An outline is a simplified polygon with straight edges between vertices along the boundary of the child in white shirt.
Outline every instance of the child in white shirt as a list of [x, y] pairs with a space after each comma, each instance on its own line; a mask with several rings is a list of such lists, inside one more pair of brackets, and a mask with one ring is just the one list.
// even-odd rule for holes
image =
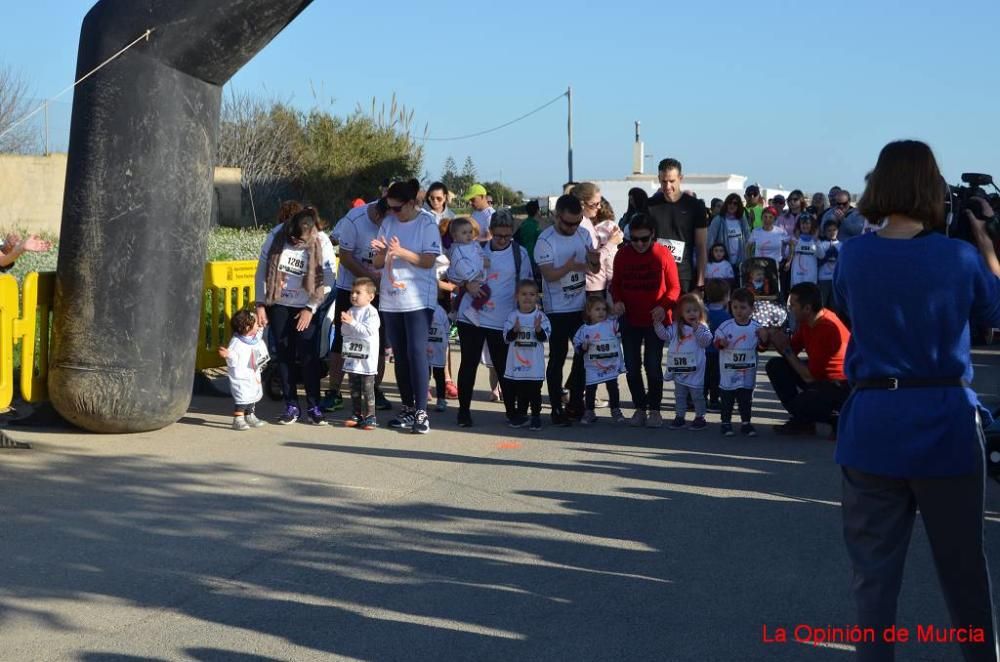
[[790, 272], [790, 286], [793, 287], [799, 283], [804, 282], [816, 283], [818, 278], [818, 243], [815, 236], [816, 228], [815, 218], [811, 214], [805, 213], [798, 218], [798, 237], [789, 241], [789, 260], [786, 267]]
[[[477, 296], [472, 299], [471, 306], [465, 313], [465, 318], [475, 326], [479, 326], [479, 312], [485, 303], [489, 301], [490, 289], [486, 282], [486, 272], [489, 267], [489, 261], [475, 237], [474, 227], [469, 218], [459, 217], [452, 220], [448, 229], [453, 240], [448, 255], [450, 262], [447, 273], [448, 280], [456, 284], [476, 283], [479, 287], [479, 291], [485, 296]], [[455, 311], [459, 310], [463, 297], [469, 295], [465, 287], [460, 287], [455, 302]]]
[[587, 425], [594, 423], [597, 419], [594, 409], [598, 384], [605, 384], [608, 392], [612, 420], [617, 423], [625, 423], [625, 418], [620, 408], [620, 393], [618, 383], [618, 376], [625, 371], [617, 318], [608, 319], [608, 305], [606, 300], [598, 296], [590, 296], [586, 301], [584, 313], [585, 322], [577, 331], [573, 339], [574, 351], [582, 354], [586, 378], [585, 399], [585, 410], [580, 423]]
[[838, 239], [839, 226], [836, 221], [828, 221], [823, 228], [823, 238], [818, 245], [819, 262], [818, 283], [824, 308], [832, 308], [832, 295], [833, 291], [832, 284], [833, 274], [835, 270], [841, 243]]
[[725, 245], [721, 243], [716, 243], [711, 248], [709, 252], [709, 258], [705, 270], [705, 280], [716, 279], [727, 281], [731, 284], [735, 283], [735, 275], [733, 267], [729, 259], [727, 250]]
[[[545, 362], [544, 343], [551, 333], [551, 325], [548, 318], [538, 307], [538, 286], [534, 280], [526, 279], [519, 282], [517, 288], [517, 308], [510, 314], [505, 322], [503, 332], [505, 341], [511, 346], [508, 352], [504, 375], [514, 393], [505, 393], [505, 397], [513, 398], [515, 415], [509, 422], [510, 427], [519, 428], [529, 425], [530, 430], [541, 430], [542, 387], [545, 377]], [[530, 424], [527, 414], [530, 404], [531, 412]]]
[[707, 427], [705, 419], [706, 408], [705, 391], [706, 348], [712, 343], [713, 338], [707, 322], [707, 313], [700, 297], [692, 292], [682, 296], [675, 306], [673, 322], [667, 327], [661, 322], [654, 324], [654, 330], [657, 336], [667, 344], [667, 370], [673, 375], [675, 398], [675, 418], [668, 428], [683, 429], [686, 425], [685, 418], [689, 397], [695, 408], [695, 417], [690, 430], [701, 430]]
[[265, 422], [255, 416], [255, 405], [264, 396], [261, 380], [261, 371], [270, 358], [266, 343], [263, 339], [263, 329], [259, 326], [256, 315], [248, 310], [241, 310], [234, 315], [231, 321], [233, 336], [227, 348], [219, 348], [219, 354], [226, 360], [231, 392], [234, 401], [233, 430], [242, 431], [264, 426]]
[[354, 427], [365, 430], [374, 430], [377, 426], [374, 387], [377, 373], [379, 344], [378, 339], [380, 320], [378, 312], [371, 304], [377, 292], [373, 279], [362, 277], [354, 280], [351, 295], [352, 308], [341, 313], [341, 325], [343, 340], [344, 373], [348, 375], [351, 393], [353, 416], [345, 422], [345, 427]]
[[443, 413], [447, 409], [446, 390], [446, 380], [445, 367], [448, 359], [450, 329], [451, 323], [446, 312], [442, 306], [436, 305], [429, 329], [427, 353], [428, 361], [435, 384], [436, 402], [435, 410]]
[[738, 403], [741, 420], [741, 434], [752, 438], [757, 434], [751, 422], [752, 410], [752, 397], [756, 382], [757, 360], [760, 327], [752, 318], [755, 298], [752, 291], [745, 287], [732, 292], [730, 299], [730, 308], [733, 318], [721, 323], [715, 333], [715, 345], [720, 351], [721, 429], [723, 436], [729, 437], [734, 436], [731, 421], [734, 403]]

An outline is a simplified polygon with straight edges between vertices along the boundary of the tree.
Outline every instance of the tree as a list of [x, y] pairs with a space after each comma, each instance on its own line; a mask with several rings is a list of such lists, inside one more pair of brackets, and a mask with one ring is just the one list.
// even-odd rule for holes
[[27, 82], [9, 66], [0, 65], [0, 135], [0, 152], [24, 154], [40, 152], [41, 138], [37, 123], [25, 122], [13, 128], [14, 124], [24, 117], [32, 110]]
[[451, 192], [459, 195], [463, 192], [457, 188], [460, 184], [457, 170], [457, 165], [453, 157], [449, 155], [446, 159], [443, 168], [440, 180]]
[[514, 190], [502, 183], [497, 181], [482, 183], [494, 200], [494, 206], [520, 206], [524, 204], [524, 197], [522, 192]]
[[[461, 197], [469, 187], [476, 182], [477, 172], [471, 157], [467, 156], [460, 175], [455, 175], [451, 184], [445, 183], [453, 193]], [[452, 159], [450, 164], [455, 165]]]

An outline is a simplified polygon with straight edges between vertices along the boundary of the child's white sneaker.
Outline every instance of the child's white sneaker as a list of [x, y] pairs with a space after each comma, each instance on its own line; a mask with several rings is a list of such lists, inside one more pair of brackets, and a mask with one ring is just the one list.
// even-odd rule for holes
[[266, 422], [258, 418], [255, 414], [252, 413], [245, 416], [246, 423], [253, 428], [258, 428], [267, 425]]
[[245, 431], [250, 429], [250, 426], [244, 416], [234, 416], [232, 425], [232, 429], [236, 431]]

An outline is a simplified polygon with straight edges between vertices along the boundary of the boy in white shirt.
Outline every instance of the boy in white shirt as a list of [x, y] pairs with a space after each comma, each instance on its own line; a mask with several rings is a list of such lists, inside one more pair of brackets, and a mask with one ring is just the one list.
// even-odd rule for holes
[[354, 427], [365, 430], [374, 430], [377, 426], [374, 389], [378, 363], [378, 335], [380, 320], [378, 312], [371, 304], [377, 292], [374, 280], [360, 276], [352, 285], [350, 310], [341, 313], [341, 325], [343, 340], [344, 373], [348, 375], [351, 393], [353, 416], [345, 422], [345, 427]]
[[263, 330], [258, 324], [256, 315], [248, 310], [241, 310], [234, 315], [231, 321], [232, 338], [227, 348], [219, 348], [219, 355], [226, 359], [231, 392], [234, 401], [233, 430], [242, 431], [264, 426], [265, 422], [255, 416], [255, 405], [262, 397], [261, 371], [269, 360], [269, 352], [263, 338]]
[[[508, 317], [504, 325], [504, 340], [512, 346], [508, 352], [504, 375], [514, 393], [505, 393], [505, 397], [513, 398], [515, 414], [508, 425], [518, 428], [530, 425], [530, 430], [541, 430], [540, 414], [542, 401], [541, 389], [545, 378], [545, 356], [544, 343], [551, 333], [551, 325], [546, 315], [537, 308], [538, 286], [533, 279], [520, 280], [517, 289], [517, 307]], [[527, 416], [529, 405], [531, 410], [530, 424]]]
[[832, 308], [832, 297], [833, 289], [832, 284], [833, 274], [835, 270], [841, 243], [838, 239], [839, 226], [836, 221], [828, 221], [823, 227], [823, 236], [818, 245], [819, 264], [818, 277], [818, 286], [820, 290], [822, 303], [824, 308]]
[[724, 437], [735, 436], [731, 422], [734, 402], [738, 404], [741, 421], [741, 434], [754, 438], [757, 434], [751, 422], [753, 391], [755, 387], [757, 368], [757, 352], [761, 327], [751, 318], [754, 308], [755, 297], [752, 291], [742, 287], [731, 294], [730, 308], [733, 318], [721, 323], [715, 333], [715, 345], [720, 351], [721, 431]]

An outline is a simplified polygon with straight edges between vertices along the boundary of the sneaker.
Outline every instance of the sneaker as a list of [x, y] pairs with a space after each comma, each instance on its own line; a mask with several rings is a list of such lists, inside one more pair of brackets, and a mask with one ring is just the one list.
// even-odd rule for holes
[[632, 427], [644, 427], [646, 423], [646, 415], [645, 411], [641, 410], [636, 410], [633, 414], [628, 424]]
[[530, 420], [525, 416], [518, 416], [516, 415], [509, 420], [508, 425], [511, 428], [519, 429], [528, 426]]
[[626, 419], [621, 409], [619, 408], [613, 408], [610, 413], [611, 418], [614, 423], [618, 424], [622, 424], [626, 422]]
[[697, 416], [688, 427], [689, 430], [696, 431], [704, 430], [707, 426], [707, 422], [703, 416]]
[[438, 398], [436, 402], [435, 411], [440, 412], [445, 412], [447, 408], [447, 400], [444, 398]]
[[732, 425], [728, 423], [723, 423], [720, 427], [720, 431], [723, 437], [733, 437], [735, 434]]
[[344, 426], [349, 428], [362, 427], [365, 418], [359, 414], [354, 414], [351, 418], [344, 420]]
[[364, 418], [362, 423], [359, 427], [360, 429], [368, 431], [376, 429], [378, 427], [376, 417], [374, 415]]
[[529, 430], [534, 431], [538, 431], [542, 429], [541, 417], [537, 415], [533, 415], [530, 419]]
[[598, 419], [596, 415], [593, 410], [585, 410], [580, 420], [581, 424], [586, 425], [590, 425], [596, 423]]
[[748, 437], [756, 437], [757, 433], [755, 429], [752, 424], [748, 423], [742, 423], [740, 430], [741, 434]]
[[456, 383], [453, 381], [446, 381], [445, 388], [445, 395], [446, 399], [451, 399], [453, 400], [458, 398], [458, 391]]
[[391, 404], [386, 397], [383, 391], [379, 389], [375, 389], [375, 406], [376, 410], [390, 410], [393, 408]]
[[457, 423], [459, 427], [467, 428], [472, 426], [473, 424], [470, 412], [467, 410], [459, 409], [457, 419]]
[[646, 416], [646, 422], [645, 424], [646, 428], [661, 428], [663, 424], [662, 417], [659, 411], [649, 411]]
[[551, 415], [552, 425], [559, 427], [569, 427], [573, 424], [566, 412], [562, 408], [558, 409], [554, 409]]
[[258, 418], [255, 414], [251, 413], [246, 415], [245, 417], [247, 424], [254, 428], [258, 428], [267, 425], [266, 422]]
[[[458, 328], [456, 324], [452, 324], [449, 330], [449, 339], [457, 342], [458, 338]], [[456, 392], [456, 398], [457, 396], [457, 390]]]
[[415, 413], [415, 411], [404, 407], [397, 416], [389, 421], [388, 427], [394, 429], [400, 429], [411, 428], [413, 424]]
[[816, 427], [814, 423], [806, 423], [792, 419], [782, 424], [771, 426], [774, 433], [780, 436], [788, 436], [811, 435], [816, 434]]
[[684, 417], [678, 414], [669, 425], [668, 428], [674, 430], [684, 429], [686, 426], [686, 422]]
[[706, 407], [707, 411], [717, 413], [721, 411], [721, 407], [719, 401], [709, 401]]
[[427, 434], [430, 430], [427, 412], [423, 410], [417, 410], [413, 417], [413, 422], [411, 428], [412, 433], [417, 434]]
[[322, 410], [319, 406], [315, 406], [307, 410], [307, 417], [310, 423], [317, 426], [328, 425]]
[[577, 409], [572, 406], [566, 406], [565, 409], [565, 414], [568, 419], [572, 422], [578, 422], [582, 420], [584, 413], [584, 409]]
[[595, 397], [595, 401], [594, 408], [599, 409], [604, 408], [608, 406], [608, 401]]
[[328, 391], [327, 395], [322, 399], [319, 406], [324, 411], [334, 411], [342, 409], [344, 404], [344, 401], [341, 395], [338, 391]]
[[245, 431], [251, 428], [244, 416], [234, 416], [232, 425], [232, 429], [236, 431]]
[[293, 404], [286, 404], [286, 412], [278, 419], [278, 423], [282, 425], [287, 425], [295, 423], [299, 417], [300, 411], [297, 405]]

